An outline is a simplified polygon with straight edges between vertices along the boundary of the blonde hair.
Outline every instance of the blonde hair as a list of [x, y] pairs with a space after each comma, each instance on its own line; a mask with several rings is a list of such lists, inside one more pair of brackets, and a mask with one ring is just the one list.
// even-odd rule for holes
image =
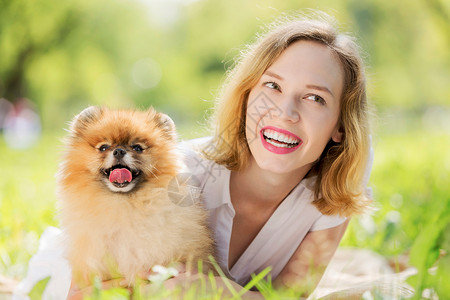
[[321, 213], [329, 215], [336, 214], [347, 216], [361, 212], [369, 201], [364, 194], [363, 179], [370, 146], [369, 136], [368, 107], [366, 96], [365, 77], [363, 64], [357, 45], [352, 37], [337, 32], [335, 22], [328, 16], [322, 13], [318, 18], [312, 19], [301, 18], [278, 21], [270, 26], [269, 32], [261, 37], [244, 52], [240, 56], [235, 67], [228, 73], [215, 109], [215, 132], [212, 143], [203, 152], [209, 158], [231, 170], [240, 170], [246, 167], [251, 154], [247, 143], [245, 131], [246, 121], [246, 110], [249, 93], [263, 74], [288, 46], [299, 40], [315, 41], [325, 45], [334, 52], [341, 64], [344, 72], [344, 84], [341, 101], [339, 124], [343, 135], [340, 143], [335, 143], [331, 140], [325, 148], [318, 161], [309, 172], [308, 176], [316, 175], [313, 203]]

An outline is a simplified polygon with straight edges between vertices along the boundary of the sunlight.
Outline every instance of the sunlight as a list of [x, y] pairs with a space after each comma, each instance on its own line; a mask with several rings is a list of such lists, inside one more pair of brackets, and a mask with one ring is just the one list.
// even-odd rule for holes
[[153, 20], [160, 25], [165, 26], [171, 26], [180, 18], [183, 7], [199, 0], [136, 0], [146, 6], [147, 6], [148, 11], [151, 18]]

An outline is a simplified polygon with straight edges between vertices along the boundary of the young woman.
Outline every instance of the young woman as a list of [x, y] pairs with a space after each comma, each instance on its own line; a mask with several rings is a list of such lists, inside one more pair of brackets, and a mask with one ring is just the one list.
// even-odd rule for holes
[[338, 33], [334, 24], [323, 19], [301, 19], [278, 23], [245, 52], [235, 67], [229, 74], [216, 107], [216, 129], [214, 138], [198, 140], [191, 143], [193, 151], [186, 151], [188, 167], [199, 183], [216, 238], [218, 263], [228, 278], [240, 286], [245, 285], [256, 274], [268, 267], [275, 286], [293, 288], [309, 292], [314, 289], [338, 246], [351, 216], [362, 211], [368, 203], [365, 188], [370, 170], [368, 165], [370, 147], [367, 100], [363, 65], [357, 46], [352, 37]]
[[[343, 236], [351, 216], [362, 211], [369, 201], [364, 191], [370, 171], [368, 109], [363, 65], [357, 46], [351, 37], [337, 32], [335, 24], [321, 17], [314, 19], [295, 19], [276, 24], [254, 44], [249, 46], [227, 78], [216, 108], [215, 123], [215, 135], [211, 138], [196, 140], [184, 144], [187, 168], [197, 182], [206, 208], [217, 246], [217, 261], [228, 279], [218, 278], [216, 284], [231, 285], [237, 290], [251, 280], [251, 276], [269, 267], [274, 286], [278, 288], [289, 288], [308, 293], [315, 288]], [[196, 280], [184, 273], [167, 281], [166, 285], [171, 286]], [[69, 299], [82, 298], [82, 292], [72, 289]], [[250, 291], [243, 296], [258, 298], [262, 297], [257, 291]], [[64, 285], [68, 290], [68, 279], [64, 279]]]

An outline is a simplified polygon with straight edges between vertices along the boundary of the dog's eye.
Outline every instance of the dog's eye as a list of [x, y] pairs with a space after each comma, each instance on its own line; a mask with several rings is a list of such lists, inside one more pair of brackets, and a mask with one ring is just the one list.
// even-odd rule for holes
[[142, 146], [141, 146], [137, 144], [135, 145], [134, 146], [133, 144], [132, 149], [137, 152], [142, 152], [143, 150]]
[[110, 146], [106, 144], [101, 145], [99, 148], [98, 148], [100, 152], [103, 152], [107, 150]]

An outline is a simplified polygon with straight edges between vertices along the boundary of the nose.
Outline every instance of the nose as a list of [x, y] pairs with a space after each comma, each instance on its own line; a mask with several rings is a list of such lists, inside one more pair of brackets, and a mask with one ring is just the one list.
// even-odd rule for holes
[[291, 96], [287, 96], [279, 103], [280, 107], [279, 108], [281, 112], [280, 114], [280, 118], [284, 120], [289, 121], [294, 123], [299, 121], [300, 120], [300, 116], [297, 103], [298, 101], [296, 97]]
[[113, 154], [115, 158], [119, 159], [123, 158], [126, 154], [127, 153], [126, 150], [120, 148], [116, 148], [115, 150], [114, 148]]

